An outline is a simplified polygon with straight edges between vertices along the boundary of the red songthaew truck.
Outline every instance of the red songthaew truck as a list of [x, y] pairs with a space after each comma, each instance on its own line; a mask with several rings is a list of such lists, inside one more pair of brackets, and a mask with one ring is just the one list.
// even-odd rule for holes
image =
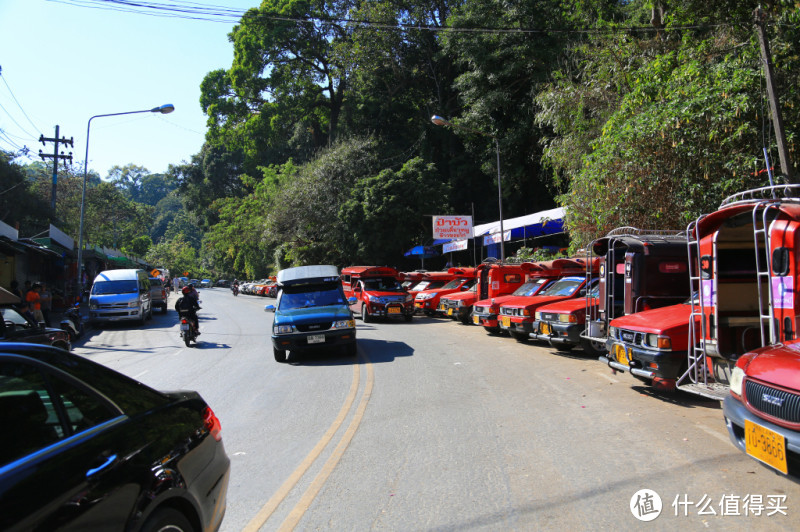
[[470, 290], [449, 295], [441, 298], [437, 311], [445, 315], [458, 320], [465, 324], [472, 323], [472, 310], [476, 301], [500, 296], [512, 293], [526, 281], [532, 263], [510, 264], [495, 262], [485, 262], [476, 267], [476, 285]]

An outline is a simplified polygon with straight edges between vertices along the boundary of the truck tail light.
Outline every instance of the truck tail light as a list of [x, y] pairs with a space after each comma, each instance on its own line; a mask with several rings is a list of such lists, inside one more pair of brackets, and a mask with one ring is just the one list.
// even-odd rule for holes
[[214, 413], [210, 407], [206, 406], [203, 413], [204, 421], [204, 426], [209, 432], [216, 441], [221, 441], [221, 424], [219, 420]]

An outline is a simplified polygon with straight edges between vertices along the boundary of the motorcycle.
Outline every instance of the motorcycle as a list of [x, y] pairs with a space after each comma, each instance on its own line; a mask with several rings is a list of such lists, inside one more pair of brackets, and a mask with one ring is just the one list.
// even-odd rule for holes
[[190, 347], [190, 343], [194, 341], [195, 343], [199, 333], [198, 333], [194, 323], [190, 316], [180, 315], [180, 334], [184, 341], [186, 347]]
[[233, 285], [231, 289], [234, 296], [237, 296], [239, 292], [239, 290], [238, 285]]
[[66, 311], [60, 323], [60, 328], [69, 334], [70, 342], [73, 342], [82, 336], [84, 329], [82, 316], [80, 312], [80, 302], [76, 302], [71, 308]]

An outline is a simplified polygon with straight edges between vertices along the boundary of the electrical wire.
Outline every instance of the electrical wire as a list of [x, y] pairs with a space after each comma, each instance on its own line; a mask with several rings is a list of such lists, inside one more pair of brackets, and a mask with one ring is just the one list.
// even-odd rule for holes
[[[334, 23], [349, 24], [377, 29], [396, 31], [422, 31], [456, 33], [511, 34], [612, 34], [638, 32], [678, 31], [692, 29], [704, 29], [734, 26], [730, 23], [687, 25], [664, 28], [645, 26], [598, 29], [516, 28], [493, 28], [485, 27], [469, 28], [420, 24], [389, 24], [366, 20], [343, 17], [292, 17], [272, 15], [256, 12], [255, 17], [260, 19], [301, 24], [317, 24]], [[221, 6], [174, 0], [169, 3], [164, 3], [122, 0], [49, 0], [47, 1], [82, 7], [156, 16], [230, 23], [239, 23], [247, 10], [228, 8]]]
[[[34, 124], [17, 99], [14, 94], [7, 82], [5, 77], [2, 71], [2, 67], [0, 67], [0, 79], [2, 79], [11, 96], [30, 124], [34, 129], [36, 131], [41, 135], [40, 129]], [[23, 131], [30, 136], [35, 137], [37, 135], [32, 135], [19, 126]], [[7, 115], [9, 113], [6, 111]]]

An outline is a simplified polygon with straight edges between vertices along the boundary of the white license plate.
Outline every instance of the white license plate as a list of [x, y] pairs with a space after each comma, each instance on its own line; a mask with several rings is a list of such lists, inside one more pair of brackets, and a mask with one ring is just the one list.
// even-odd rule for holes
[[183, 331], [188, 331], [190, 327], [189, 328], [189, 324], [183, 324], [183, 322], [180, 326], [180, 330]]
[[318, 335], [311, 335], [307, 336], [307, 343], [310, 344], [324, 343], [325, 341], [325, 336], [322, 334]]

